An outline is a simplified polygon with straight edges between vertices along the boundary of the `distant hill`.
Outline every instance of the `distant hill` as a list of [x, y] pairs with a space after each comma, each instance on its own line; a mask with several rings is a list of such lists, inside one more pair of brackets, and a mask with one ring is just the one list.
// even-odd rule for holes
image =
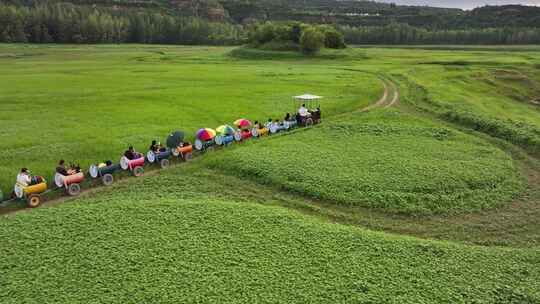
[[87, 6], [105, 7], [118, 10], [125, 9], [157, 10], [175, 14], [202, 17], [215, 21], [226, 21], [241, 24], [256, 20], [294, 20], [315, 23], [335, 23], [354, 26], [380, 26], [392, 23], [401, 23], [431, 29], [451, 29], [495, 27], [540, 27], [540, 7], [514, 5], [500, 6], [487, 6], [469, 11], [459, 9], [422, 6], [406, 6], [370, 1], [338, 0], [72, 0], [68, 1], [60, 0], [0, 0], [0, 3], [6, 3], [22, 5], [41, 4], [45, 2], [64, 2]]

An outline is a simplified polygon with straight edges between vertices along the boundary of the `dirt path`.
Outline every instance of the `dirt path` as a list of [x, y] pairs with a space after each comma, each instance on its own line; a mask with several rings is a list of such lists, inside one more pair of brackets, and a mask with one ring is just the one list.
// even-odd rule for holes
[[381, 81], [384, 86], [384, 90], [383, 94], [380, 99], [376, 102], [370, 105], [359, 110], [361, 112], [366, 112], [378, 108], [388, 108], [397, 105], [399, 102], [399, 95], [400, 97], [399, 91], [397, 85], [393, 82], [387, 79], [380, 77]]

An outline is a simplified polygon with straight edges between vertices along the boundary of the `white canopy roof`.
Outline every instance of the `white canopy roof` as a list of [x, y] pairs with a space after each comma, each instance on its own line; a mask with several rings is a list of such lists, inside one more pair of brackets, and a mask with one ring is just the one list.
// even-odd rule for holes
[[323, 98], [323, 97], [315, 95], [309, 94], [303, 94], [305, 95], [295, 96], [294, 99], [303, 100], [315, 100]]

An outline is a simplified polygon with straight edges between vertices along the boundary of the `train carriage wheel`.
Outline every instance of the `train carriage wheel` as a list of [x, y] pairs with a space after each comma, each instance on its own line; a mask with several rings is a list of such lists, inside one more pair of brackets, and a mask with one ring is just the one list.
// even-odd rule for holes
[[97, 178], [99, 175], [99, 171], [98, 167], [94, 164], [92, 165], [91, 165], [89, 169], [89, 173], [92, 178]]
[[238, 142], [242, 141], [242, 136], [241, 132], [235, 132], [234, 135], [234, 140]]
[[151, 163], [155, 163], [153, 162], [157, 161], [157, 157], [156, 152], [155, 154], [152, 150], [148, 151], [146, 156], [148, 161]]
[[17, 184], [18, 185], [15, 185], [14, 189], [14, 193], [16, 197], [20, 199], [23, 198], [24, 194], [24, 190], [23, 187]]
[[188, 162], [186, 161], [191, 161], [193, 158], [193, 154], [191, 153], [186, 153], [185, 155], [184, 153], [184, 157], [183, 155], [185, 161]]
[[58, 188], [62, 188], [64, 185], [64, 176], [58, 173], [56, 173], [54, 177], [54, 180], [55, 184]]
[[31, 194], [27, 199], [27, 206], [31, 208], [35, 208], [39, 206], [41, 203], [41, 196], [38, 194]]
[[312, 118], [307, 118], [305, 122], [305, 125], [308, 126], [312, 126], [314, 123]]
[[160, 161], [160, 165], [162, 169], [165, 169], [169, 167], [170, 165], [170, 161], [167, 159], [163, 159]]
[[132, 172], [135, 177], [139, 177], [143, 175], [144, 171], [144, 168], [139, 166], [133, 169], [133, 172]]
[[112, 174], [106, 174], [102, 177], [102, 181], [103, 185], [108, 186], [112, 185], [114, 181], [114, 178]]
[[224, 144], [224, 139], [222, 135], [219, 135], [215, 137], [215, 143], [220, 146]]
[[120, 165], [123, 170], [128, 170], [129, 168], [129, 161], [124, 155], [120, 160]]
[[81, 190], [80, 185], [77, 183], [73, 183], [68, 186], [68, 194], [71, 196], [76, 196], [80, 194]]
[[199, 151], [202, 151], [203, 150], [204, 146], [201, 140], [197, 139], [195, 142], [195, 149]]

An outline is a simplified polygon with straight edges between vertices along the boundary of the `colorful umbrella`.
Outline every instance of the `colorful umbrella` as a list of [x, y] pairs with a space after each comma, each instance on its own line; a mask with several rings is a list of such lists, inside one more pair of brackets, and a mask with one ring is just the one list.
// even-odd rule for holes
[[173, 149], [177, 147], [183, 142], [184, 138], [184, 132], [180, 131], [176, 131], [168, 135], [168, 137], [166, 143], [169, 148]]
[[251, 121], [250, 121], [246, 119], [239, 119], [234, 122], [234, 123], [237, 128], [242, 129], [247, 129], [251, 127], [252, 125]]
[[202, 128], [204, 129], [200, 129], [196, 134], [196, 137], [201, 140], [206, 141], [213, 139], [216, 135], [216, 131], [210, 128]]
[[226, 136], [229, 135], [233, 135], [235, 133], [235, 129], [232, 127], [228, 125], [222, 125], [217, 128], [216, 131], [222, 135]]

